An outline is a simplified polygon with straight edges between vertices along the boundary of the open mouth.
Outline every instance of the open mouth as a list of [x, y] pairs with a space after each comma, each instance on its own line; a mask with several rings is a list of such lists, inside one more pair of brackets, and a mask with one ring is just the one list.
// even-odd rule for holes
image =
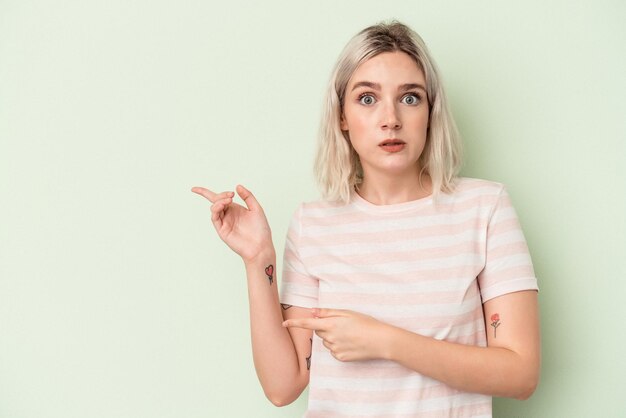
[[389, 152], [397, 152], [401, 150], [405, 147], [406, 143], [403, 141], [399, 139], [387, 139], [379, 144], [379, 147]]

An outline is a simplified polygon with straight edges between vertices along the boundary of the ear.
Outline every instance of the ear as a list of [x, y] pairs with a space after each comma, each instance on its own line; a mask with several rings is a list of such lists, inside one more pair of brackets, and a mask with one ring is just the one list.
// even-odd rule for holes
[[343, 113], [342, 114], [340, 120], [340, 129], [343, 131], [348, 131], [348, 126]]

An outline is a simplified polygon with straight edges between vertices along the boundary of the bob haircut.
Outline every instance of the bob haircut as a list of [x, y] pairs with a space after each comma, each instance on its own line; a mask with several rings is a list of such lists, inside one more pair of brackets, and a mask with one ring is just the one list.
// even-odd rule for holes
[[419, 159], [421, 184], [422, 174], [427, 173], [432, 179], [433, 197], [435, 201], [440, 192], [448, 193], [454, 191], [454, 183], [461, 166], [461, 148], [459, 136], [455, 123], [449, 110], [438, 70], [421, 37], [407, 26], [395, 20], [388, 23], [381, 23], [365, 28], [351, 39], [340, 54], [331, 75], [324, 99], [314, 171], [323, 198], [329, 201], [348, 203], [352, 192], [363, 179], [363, 172], [358, 155], [350, 143], [348, 133], [341, 130], [340, 123], [348, 82], [359, 65], [371, 58], [385, 52], [401, 51], [409, 55], [423, 72], [425, 78], [429, 109], [429, 122], [425, 147]]

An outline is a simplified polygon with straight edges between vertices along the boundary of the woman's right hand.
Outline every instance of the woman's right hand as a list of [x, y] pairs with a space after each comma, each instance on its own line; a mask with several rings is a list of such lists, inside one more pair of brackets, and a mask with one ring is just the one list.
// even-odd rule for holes
[[270, 228], [262, 208], [251, 192], [239, 184], [236, 188], [237, 193], [245, 203], [247, 207], [233, 202], [234, 192], [215, 193], [203, 187], [194, 187], [190, 190], [204, 197], [212, 203], [211, 210], [211, 220], [220, 238], [234, 251], [241, 256], [246, 263], [250, 262], [263, 253], [273, 248]]

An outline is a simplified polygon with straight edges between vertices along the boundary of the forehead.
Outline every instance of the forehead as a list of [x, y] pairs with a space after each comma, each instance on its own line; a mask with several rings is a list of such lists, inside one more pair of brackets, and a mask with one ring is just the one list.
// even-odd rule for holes
[[366, 81], [392, 85], [400, 85], [408, 83], [415, 83], [424, 84], [424, 73], [412, 57], [405, 53], [399, 51], [381, 53], [367, 60], [360, 64], [352, 75], [348, 84], [348, 88], [361, 81]]

